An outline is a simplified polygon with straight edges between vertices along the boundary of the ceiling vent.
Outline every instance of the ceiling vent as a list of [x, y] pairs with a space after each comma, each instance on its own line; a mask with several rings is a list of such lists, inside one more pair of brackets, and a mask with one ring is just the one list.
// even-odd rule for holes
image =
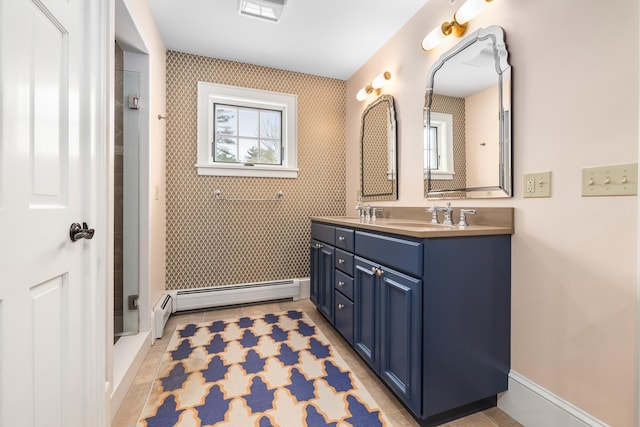
[[279, 22], [283, 10], [286, 4], [287, 0], [239, 0], [239, 10], [240, 14], [266, 20], [273, 22]]

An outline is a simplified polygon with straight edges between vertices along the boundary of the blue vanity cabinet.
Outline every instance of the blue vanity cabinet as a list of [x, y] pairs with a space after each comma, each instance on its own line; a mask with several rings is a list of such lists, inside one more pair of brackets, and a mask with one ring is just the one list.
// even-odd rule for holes
[[437, 419], [438, 414], [476, 402], [495, 403], [497, 394], [507, 390], [510, 366], [511, 272], [511, 235], [506, 235], [426, 239], [424, 254], [425, 263], [423, 309], [423, 353], [427, 361], [424, 366], [423, 417]]
[[318, 269], [319, 273], [318, 282], [318, 301], [317, 305], [320, 312], [324, 314], [331, 323], [334, 321], [333, 316], [334, 294], [333, 290], [334, 274], [334, 254], [335, 250], [333, 247], [326, 244], [321, 244], [319, 251], [319, 258]]
[[336, 226], [312, 221], [311, 267], [312, 295], [316, 294], [316, 306], [342, 334], [363, 359], [423, 426], [441, 425], [460, 416], [495, 406], [498, 394], [507, 390], [510, 366], [511, 234], [454, 236], [418, 238], [364, 228]]
[[421, 280], [381, 267], [382, 274], [378, 277], [380, 296], [380, 360], [379, 373], [382, 378], [415, 414], [420, 413], [421, 406], [422, 368], [422, 290], [423, 284]]
[[[310, 268], [311, 272], [310, 281], [310, 297], [317, 307], [320, 312], [334, 325], [334, 275], [335, 263], [334, 259], [335, 249], [333, 245], [335, 234], [335, 227], [322, 224], [312, 223], [311, 243], [310, 254], [311, 264]], [[315, 301], [311, 297], [315, 292]]]
[[359, 257], [355, 257], [354, 265], [355, 269], [354, 286], [354, 332], [353, 336], [354, 348], [367, 363], [377, 372], [379, 365], [378, 345], [380, 320], [378, 316], [378, 309], [379, 291], [376, 276], [376, 265]]
[[319, 261], [320, 252], [320, 248], [321, 242], [315, 239], [311, 239], [310, 244], [310, 299], [316, 306], [318, 303], [318, 298], [319, 276], [320, 273], [319, 268], [320, 259]]
[[354, 319], [353, 286], [354, 264], [354, 230], [336, 227], [335, 232], [335, 264], [336, 268], [334, 274], [335, 279], [334, 302], [334, 325], [336, 328], [350, 344], [353, 345]]
[[382, 265], [356, 256], [355, 261], [354, 294], [354, 348], [396, 394], [415, 414], [419, 414], [421, 405], [422, 346], [421, 310], [422, 302], [422, 280], [401, 273]]

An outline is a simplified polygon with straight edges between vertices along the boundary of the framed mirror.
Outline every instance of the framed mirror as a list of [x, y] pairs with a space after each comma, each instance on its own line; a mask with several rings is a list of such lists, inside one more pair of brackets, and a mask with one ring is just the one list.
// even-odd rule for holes
[[473, 33], [439, 58], [430, 71], [424, 110], [424, 188], [425, 198], [457, 198], [512, 197], [511, 104], [511, 72], [502, 27], [492, 26]]
[[397, 162], [396, 150], [397, 150], [395, 113], [393, 97], [389, 95], [382, 95], [365, 108], [362, 116], [360, 148], [361, 168], [361, 201], [397, 200], [398, 195]]

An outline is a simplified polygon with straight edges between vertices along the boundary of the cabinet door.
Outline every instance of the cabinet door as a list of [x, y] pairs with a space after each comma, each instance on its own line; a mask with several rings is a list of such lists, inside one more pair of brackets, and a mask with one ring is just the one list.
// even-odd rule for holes
[[310, 246], [310, 300], [318, 307], [318, 298], [319, 276], [319, 258], [321, 243], [315, 239], [311, 239]]
[[334, 295], [335, 299], [335, 308], [334, 312], [335, 320], [335, 326], [349, 343], [353, 345], [353, 302], [340, 292], [336, 290]]
[[318, 292], [318, 308], [329, 320], [333, 325], [334, 321], [333, 315], [334, 295], [334, 249], [332, 246], [325, 244], [321, 244], [319, 251], [319, 269]]
[[422, 293], [422, 281], [388, 269], [381, 268], [382, 274], [378, 277], [380, 292], [380, 362], [379, 373], [382, 378], [416, 415], [420, 413], [421, 394], [420, 393], [422, 368], [421, 357], [422, 329], [421, 315]]
[[355, 257], [354, 298], [354, 334], [353, 341], [355, 349], [374, 370], [378, 371], [378, 352], [377, 348], [378, 326], [379, 319], [378, 312], [378, 298], [376, 269], [376, 265], [358, 257]]

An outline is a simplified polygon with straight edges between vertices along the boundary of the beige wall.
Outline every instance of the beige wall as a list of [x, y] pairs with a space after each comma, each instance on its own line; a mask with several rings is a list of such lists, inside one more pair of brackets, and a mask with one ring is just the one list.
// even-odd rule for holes
[[[466, 171], [467, 187], [495, 186], [499, 181], [499, 128], [496, 124], [497, 107], [499, 104], [498, 87], [495, 86], [465, 98], [465, 109]], [[489, 108], [485, 106], [496, 106], [496, 108]]]
[[[504, 28], [513, 72], [513, 135], [515, 196], [511, 199], [453, 201], [457, 206], [515, 206], [516, 231], [512, 251], [512, 369], [612, 426], [629, 426], [633, 424], [636, 334], [635, 330], [637, 197], [580, 198], [580, 175], [581, 167], [631, 162], [638, 160], [638, 1], [632, 0], [597, 2], [541, 0], [536, 2], [494, 1], [483, 14], [470, 23], [469, 32], [494, 24]], [[429, 53], [421, 52], [420, 41], [433, 27], [451, 18], [460, 1], [453, 5], [447, 0], [432, 0], [347, 82], [347, 165], [346, 208], [349, 213], [357, 203], [359, 119], [365, 104], [355, 101], [356, 92], [382, 70], [389, 70], [394, 77], [385, 91], [395, 96], [399, 140], [399, 201], [376, 204], [380, 205], [429, 206], [422, 193], [422, 113], [427, 77], [431, 64], [457, 41], [452, 38]], [[552, 197], [547, 199], [522, 199], [523, 174], [551, 170], [552, 174]], [[571, 16], [580, 17], [578, 26], [566, 21]]]
[[[307, 277], [309, 272], [310, 215], [344, 215], [345, 197], [345, 81], [175, 52], [167, 52], [167, 173], [168, 193], [167, 216], [167, 289], [181, 289]], [[294, 94], [298, 95], [298, 179], [197, 176], [195, 166], [197, 159], [197, 81], [218, 83]], [[278, 202], [234, 201], [215, 201], [213, 193], [217, 188], [229, 198], [273, 198], [280, 189], [284, 192], [284, 199]]]

